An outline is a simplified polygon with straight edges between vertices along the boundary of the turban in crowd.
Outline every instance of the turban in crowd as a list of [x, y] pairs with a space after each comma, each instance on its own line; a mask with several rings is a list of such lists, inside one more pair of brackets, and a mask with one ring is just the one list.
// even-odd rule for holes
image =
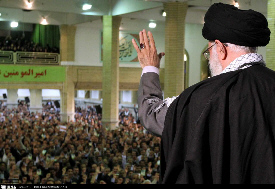
[[202, 31], [202, 34], [204, 38], [210, 41], [219, 40], [223, 43], [231, 43], [236, 45], [252, 47], [265, 46], [269, 43], [270, 39], [270, 31], [268, 27], [268, 22], [264, 15], [260, 13], [253, 10], [241, 10], [236, 7], [232, 5], [220, 3], [213, 3], [208, 10], [205, 15], [204, 21], [205, 21]]

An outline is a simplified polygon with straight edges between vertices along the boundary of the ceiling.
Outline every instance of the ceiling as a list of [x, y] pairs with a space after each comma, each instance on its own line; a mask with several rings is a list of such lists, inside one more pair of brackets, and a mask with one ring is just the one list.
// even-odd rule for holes
[[[133, 24], [133, 19], [136, 22], [148, 22], [152, 20], [163, 24], [166, 18], [161, 16], [161, 12], [163, 9], [163, 3], [168, 2], [177, 1], [175, 0], [29, 0], [33, 2], [33, 6], [30, 10], [26, 6], [25, 0], [0, 0], [0, 12], [1, 14], [0, 21], [16, 21], [24, 23], [40, 23], [43, 17], [47, 18], [48, 23], [54, 25], [68, 24], [69, 25], [95, 21], [101, 19], [101, 15], [122, 15], [124, 26], [128, 24]], [[211, 4], [218, 2], [228, 3], [233, 4], [234, 0], [177, 0], [180, 2], [187, 1], [189, 7], [186, 18], [186, 23], [203, 23], [203, 18], [206, 11]], [[241, 9], [253, 9], [267, 15], [267, 0], [238, 0]], [[92, 3], [92, 8], [88, 11], [82, 11], [82, 3]]]

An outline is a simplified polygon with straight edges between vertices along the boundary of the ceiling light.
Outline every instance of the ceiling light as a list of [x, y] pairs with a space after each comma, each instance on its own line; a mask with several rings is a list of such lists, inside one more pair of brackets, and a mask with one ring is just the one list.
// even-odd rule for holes
[[46, 19], [46, 18], [43, 17], [43, 18], [40, 24], [45, 25], [49, 24], [48, 23]]
[[30, 8], [28, 9], [32, 8], [33, 2], [30, 1], [32, 0], [27, 0], [26, 2], [27, 8]]
[[83, 10], [87, 10], [91, 9], [92, 5], [90, 4], [84, 4], [82, 7]]
[[157, 24], [154, 22], [150, 22], [149, 24], [149, 28], [155, 28]]
[[10, 23], [10, 25], [13, 29], [14, 28], [18, 27], [18, 22], [13, 21], [13, 22]]
[[239, 8], [239, 2], [238, 4], [237, 0], [235, 0], [234, 6], [238, 8]]

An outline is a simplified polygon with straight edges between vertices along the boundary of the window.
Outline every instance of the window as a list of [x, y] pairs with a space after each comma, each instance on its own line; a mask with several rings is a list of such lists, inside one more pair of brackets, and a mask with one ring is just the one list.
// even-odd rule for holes
[[132, 91], [122, 91], [122, 101], [125, 102], [132, 102]]
[[97, 90], [91, 90], [91, 98], [94, 99], [99, 99], [99, 91]]

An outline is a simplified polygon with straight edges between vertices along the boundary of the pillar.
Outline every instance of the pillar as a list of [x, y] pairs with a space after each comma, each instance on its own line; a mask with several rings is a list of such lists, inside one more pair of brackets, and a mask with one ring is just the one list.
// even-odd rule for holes
[[138, 100], [138, 92], [134, 90], [132, 92], [132, 104], [137, 104]]
[[[65, 122], [74, 121], [75, 107], [74, 94], [75, 96], [75, 89], [73, 79], [74, 75], [73, 74], [73, 70], [72, 66], [67, 66], [66, 75], [66, 80], [64, 83], [63, 87], [60, 91], [61, 97], [60, 102], [60, 116], [61, 122]], [[76, 26], [70, 25], [61, 25], [60, 28], [60, 35], [61, 33], [60, 40], [60, 56], [62, 65], [73, 65], [73, 64], [75, 60], [75, 40]]]
[[118, 124], [119, 87], [119, 30], [121, 19], [121, 17], [119, 16], [104, 15], [103, 18], [103, 77], [102, 82], [103, 80], [102, 91], [103, 100], [102, 107], [102, 125], [112, 130], [115, 129]]
[[74, 75], [73, 74], [73, 67], [71, 66], [67, 66], [66, 75], [66, 80], [64, 84], [62, 89], [60, 91], [61, 97], [60, 102], [60, 116], [61, 122], [65, 122], [74, 121], [75, 107], [75, 103], [74, 99], [75, 95], [75, 89], [73, 79]]
[[267, 9], [267, 17], [269, 29], [271, 30], [270, 41], [268, 45], [266, 47], [266, 59], [267, 67], [268, 67], [273, 70], [275, 70], [275, 0], [268, 0]]
[[7, 89], [7, 107], [8, 109], [17, 108], [18, 106], [18, 96], [17, 91], [19, 90], [15, 89]]
[[38, 113], [42, 113], [42, 108], [43, 110], [42, 103], [42, 89], [30, 89], [30, 104], [29, 108], [30, 112]]
[[69, 65], [73, 65], [73, 64], [75, 60], [75, 40], [76, 26], [68, 25], [61, 25], [60, 28], [60, 56], [62, 64]]
[[168, 2], [164, 4], [164, 10], [166, 11], [165, 32], [165, 62], [164, 85], [164, 94], [165, 98], [179, 95], [184, 89], [184, 53], [185, 49], [184, 47], [185, 25], [185, 19], [188, 7], [187, 2]]

